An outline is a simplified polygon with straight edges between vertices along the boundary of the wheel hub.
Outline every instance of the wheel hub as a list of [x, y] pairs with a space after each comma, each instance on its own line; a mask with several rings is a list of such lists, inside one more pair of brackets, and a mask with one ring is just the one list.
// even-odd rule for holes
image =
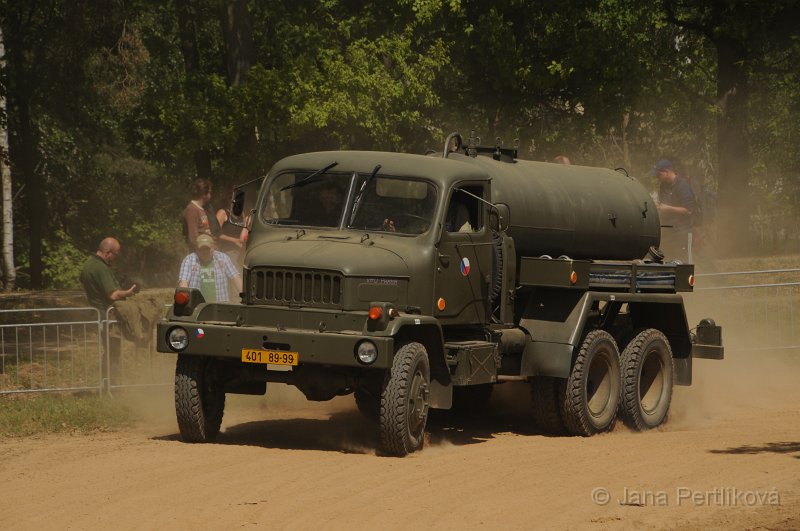
[[639, 389], [641, 406], [645, 413], [652, 414], [660, 404], [665, 386], [663, 373], [664, 369], [663, 364], [657, 352], [652, 350], [647, 353], [644, 361], [642, 365]]
[[409, 409], [408, 413], [409, 425], [412, 431], [416, 431], [419, 427], [423, 425], [427, 414], [429, 395], [429, 387], [423, 374], [418, 370], [414, 376], [409, 395]]
[[607, 408], [610, 400], [613, 387], [611, 380], [611, 369], [606, 358], [602, 356], [595, 356], [592, 360], [588, 375], [586, 390], [587, 390], [587, 404], [589, 412], [596, 417], [603, 415]]

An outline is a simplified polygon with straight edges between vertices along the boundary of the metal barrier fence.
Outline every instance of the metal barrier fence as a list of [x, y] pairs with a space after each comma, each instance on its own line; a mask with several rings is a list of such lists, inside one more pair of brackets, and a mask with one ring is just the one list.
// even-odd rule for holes
[[105, 366], [106, 371], [105, 378], [107, 389], [110, 393], [117, 389], [136, 387], [161, 386], [170, 386], [174, 385], [175, 356], [156, 352], [155, 347], [155, 321], [146, 333], [146, 340], [138, 342], [126, 339], [119, 329], [120, 322], [115, 318], [115, 307], [110, 307], [105, 318], [108, 325], [109, 333], [105, 335], [106, 345], [105, 351], [108, 362]]
[[155, 327], [147, 330], [147, 340], [139, 343], [124, 338], [111, 307], [104, 317], [96, 308], [78, 308], [51, 308], [8, 310], [0, 310], [0, 395], [41, 392], [86, 391], [111, 393], [114, 389], [159, 385], [173, 385], [174, 358], [155, 352], [154, 342]]
[[[797, 322], [800, 297], [800, 281], [796, 281], [800, 268], [707, 273], [696, 274], [697, 282], [694, 292], [686, 297], [687, 311], [696, 312], [700, 317], [711, 316], [723, 327], [723, 333], [726, 338], [726, 348], [749, 352], [778, 351], [800, 351], [800, 335]], [[765, 276], [769, 276], [766, 282], [755, 282]]]
[[0, 310], [0, 384], [0, 394], [52, 391], [98, 391], [102, 389], [102, 352], [100, 339], [102, 321], [98, 310], [94, 308], [45, 308], [41, 309]]
[[[155, 352], [155, 328], [150, 328], [146, 341], [134, 342], [123, 337], [112, 306], [104, 317], [95, 308], [51, 308], [12, 310], [0, 310], [0, 395], [19, 393], [62, 391], [94, 391], [98, 393], [133, 387], [173, 385], [175, 356]], [[694, 292], [685, 296], [688, 317], [691, 323], [696, 323], [700, 318], [710, 316], [722, 325], [727, 349], [743, 351], [800, 351], [800, 337], [795, 323], [800, 299], [800, 282], [789, 279], [780, 282], [750, 283], [736, 282], [738, 278], [772, 275], [773, 279], [799, 274], [800, 269], [773, 269], [771, 270], [697, 274], [698, 284]]]

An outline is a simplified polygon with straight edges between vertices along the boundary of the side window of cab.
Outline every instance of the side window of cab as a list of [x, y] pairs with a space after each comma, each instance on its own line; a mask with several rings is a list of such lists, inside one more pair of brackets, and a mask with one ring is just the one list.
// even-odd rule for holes
[[455, 188], [451, 196], [447, 211], [445, 218], [445, 231], [452, 233], [471, 233], [480, 232], [483, 228], [484, 220], [482, 203], [478, 198], [483, 198], [483, 187], [474, 185], [465, 185]]

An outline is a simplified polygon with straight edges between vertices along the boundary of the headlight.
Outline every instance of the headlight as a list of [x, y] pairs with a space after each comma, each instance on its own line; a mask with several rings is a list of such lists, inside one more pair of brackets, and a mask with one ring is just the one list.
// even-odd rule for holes
[[188, 334], [185, 329], [178, 327], [170, 329], [167, 336], [167, 340], [171, 348], [176, 351], [182, 351], [187, 347], [188, 343]]
[[356, 354], [358, 361], [363, 364], [368, 365], [373, 363], [377, 360], [378, 353], [376, 345], [372, 341], [366, 340], [358, 344]]

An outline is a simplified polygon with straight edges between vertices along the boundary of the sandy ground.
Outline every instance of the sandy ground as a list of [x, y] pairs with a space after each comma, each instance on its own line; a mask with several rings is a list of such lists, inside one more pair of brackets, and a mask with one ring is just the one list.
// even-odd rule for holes
[[466, 422], [439, 415], [431, 420], [425, 450], [402, 459], [375, 455], [376, 436], [354, 408], [351, 396], [320, 404], [306, 402], [294, 389], [274, 384], [267, 396], [230, 398], [221, 436], [215, 444], [191, 445], [178, 441], [169, 389], [151, 391], [147, 397], [132, 397], [146, 420], [123, 432], [0, 441], [0, 529], [68, 528], [73, 529], [228, 529], [248, 527], [303, 529], [532, 528], [567, 529], [800, 529], [800, 405], [800, 360], [795, 356], [730, 356], [723, 362], [696, 360], [694, 387], [676, 389], [669, 423], [654, 432], [634, 433], [619, 425], [614, 432], [591, 438], [547, 437], [536, 434], [527, 418], [528, 394], [524, 384], [503, 384], [492, 399], [492, 413]]

